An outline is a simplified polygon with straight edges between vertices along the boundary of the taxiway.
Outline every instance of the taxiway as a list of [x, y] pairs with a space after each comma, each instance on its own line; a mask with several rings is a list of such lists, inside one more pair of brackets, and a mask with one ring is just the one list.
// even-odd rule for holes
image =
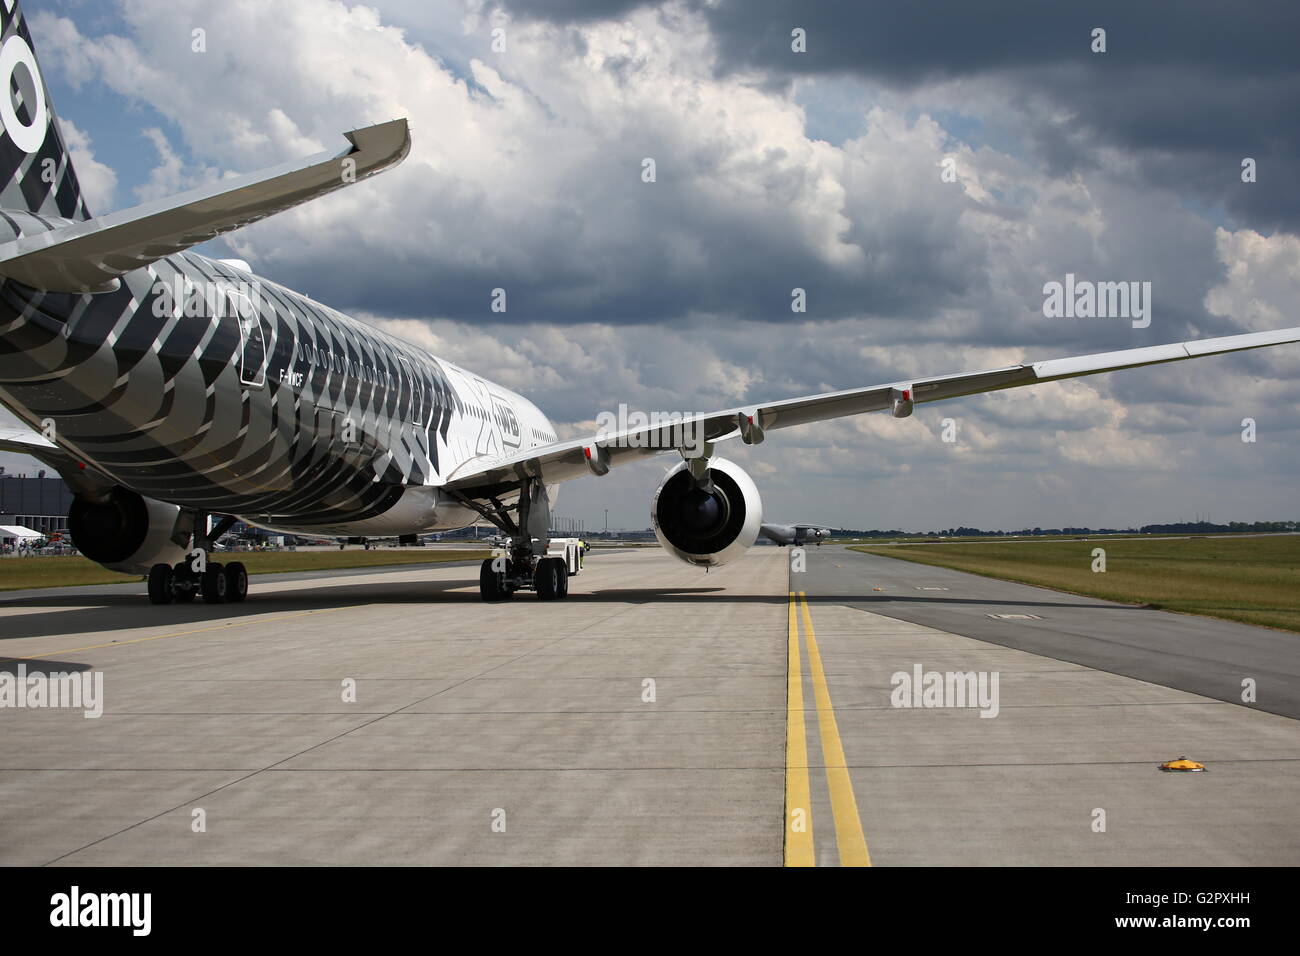
[[[542, 604], [529, 594], [498, 605], [479, 602], [475, 566], [435, 566], [254, 577], [246, 605], [150, 606], [137, 585], [0, 594], [0, 669], [103, 672], [104, 716], [91, 720], [69, 709], [0, 709], [0, 864], [607, 864], [1300, 864], [1300, 729], [1281, 686], [1294, 679], [1296, 635], [1114, 605], [826, 547], [807, 549], [808, 570], [790, 574], [787, 549], [761, 548], [707, 576], [652, 549], [593, 553], [567, 601]], [[972, 709], [893, 707], [891, 676], [920, 664], [927, 670], [999, 673], [999, 716], [988, 720]], [[1244, 665], [1259, 678], [1259, 704], [1229, 703], [1187, 658], [1232, 681]], [[1162, 774], [1155, 765], [1184, 754], [1209, 765], [1207, 774]], [[790, 809], [806, 809], [807, 829], [791, 832]]]

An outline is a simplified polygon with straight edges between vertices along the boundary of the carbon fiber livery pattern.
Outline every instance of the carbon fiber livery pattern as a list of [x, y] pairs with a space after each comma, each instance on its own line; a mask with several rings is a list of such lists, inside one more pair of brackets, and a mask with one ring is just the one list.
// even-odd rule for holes
[[[44, 293], [7, 280], [0, 288], [0, 398], [39, 428], [42, 421], [53, 420], [59, 442], [134, 492], [187, 508], [233, 514], [276, 528], [346, 532], [392, 508], [409, 487], [435, 485], [461, 463], [517, 450], [522, 422], [531, 434], [525, 448], [550, 437], [549, 424], [529, 402], [332, 309], [216, 260], [185, 252], [129, 274], [117, 292], [88, 295]], [[3, 211], [0, 228], [42, 227], [35, 216]], [[476, 429], [451, 428], [456, 419], [479, 421]], [[427, 528], [445, 524], [434, 514]], [[457, 507], [451, 522], [467, 518]]]
[[[183, 251], [126, 273], [111, 290], [84, 294], [41, 291], [10, 278], [0, 281], [0, 401], [97, 475], [150, 499], [198, 512], [230, 514], [271, 528], [343, 534], [399, 534], [467, 524], [476, 515], [437, 487], [463, 465], [488, 463], [555, 439], [549, 423], [532, 404], [411, 345], [226, 262]], [[8, 98], [0, 95], [0, 244], [39, 235], [89, 218], [21, 12], [15, 0], [1, 0], [0, 78], [7, 78]]]
[[[0, 137], [0, 208], [29, 211], [41, 216], [81, 221], [90, 218], [47, 90], [38, 66], [34, 75], [27, 65], [19, 65], [8, 75], [8, 90], [13, 117], [5, 120], [14, 121], [33, 138], [40, 138], [39, 146], [30, 152], [23, 149], [12, 134]], [[0, 15], [4, 16], [0, 55], [5, 63], [21, 62], [30, 57], [30, 64], [37, 64], [31, 36], [19, 8], [8, 0], [0, 0]]]

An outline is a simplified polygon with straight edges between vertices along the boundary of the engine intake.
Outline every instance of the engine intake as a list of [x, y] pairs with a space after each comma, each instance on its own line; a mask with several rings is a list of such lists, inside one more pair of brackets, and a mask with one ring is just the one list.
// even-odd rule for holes
[[184, 557], [184, 549], [174, 541], [179, 510], [177, 506], [146, 498], [125, 488], [116, 487], [101, 501], [78, 497], [74, 499], [68, 514], [68, 528], [74, 544], [83, 555], [113, 570], [146, 574], [154, 563], [175, 564]]
[[738, 465], [718, 457], [711, 461], [703, 482], [696, 482], [684, 461], [671, 471], [657, 489], [651, 504], [651, 517], [655, 534], [664, 549], [686, 563], [700, 566], [717, 567], [735, 559], [755, 543], [761, 525], [762, 509], [759, 494], [751, 478]]

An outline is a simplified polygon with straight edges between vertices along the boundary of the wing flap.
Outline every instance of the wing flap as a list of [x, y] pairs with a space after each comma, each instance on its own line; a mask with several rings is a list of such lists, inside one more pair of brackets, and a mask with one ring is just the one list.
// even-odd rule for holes
[[[1056, 380], [1270, 346], [1300, 342], [1300, 327], [1044, 361], [975, 372], [903, 381], [732, 409], [686, 419], [685, 424], [697, 424], [704, 439], [713, 442], [737, 436], [740, 416], [754, 415], [765, 429], [778, 429], [891, 408], [894, 388], [911, 387], [915, 402], [925, 403]], [[523, 474], [541, 476], [548, 482], [560, 482], [591, 473], [586, 448], [599, 446], [612, 467], [676, 448], [664, 438], [662, 426], [541, 446], [452, 477], [444, 486], [467, 495], [500, 494], [517, 487]]]

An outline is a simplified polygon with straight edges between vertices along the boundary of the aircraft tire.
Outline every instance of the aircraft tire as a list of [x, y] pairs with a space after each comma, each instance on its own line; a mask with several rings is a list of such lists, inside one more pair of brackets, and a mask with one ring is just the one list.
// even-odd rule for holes
[[152, 565], [149, 573], [148, 582], [148, 594], [150, 602], [155, 605], [170, 604], [173, 600], [173, 573], [170, 566], [163, 563]]
[[224, 572], [224, 567], [220, 564], [209, 564], [206, 570], [202, 573], [200, 589], [205, 603], [212, 604], [222, 603], [226, 600], [228, 591], [227, 579]]
[[534, 573], [534, 588], [540, 600], [544, 601], [555, 600], [558, 596], [559, 580], [558, 560], [551, 558], [544, 558], [538, 561]]
[[224, 573], [226, 580], [226, 600], [232, 603], [242, 602], [246, 599], [248, 591], [248, 574], [245, 566], [240, 562], [232, 562], [224, 566]]
[[489, 602], [507, 600], [514, 594], [506, 584], [504, 573], [493, 570], [494, 558], [488, 558], [483, 561], [480, 567], [480, 593], [483, 600]]

